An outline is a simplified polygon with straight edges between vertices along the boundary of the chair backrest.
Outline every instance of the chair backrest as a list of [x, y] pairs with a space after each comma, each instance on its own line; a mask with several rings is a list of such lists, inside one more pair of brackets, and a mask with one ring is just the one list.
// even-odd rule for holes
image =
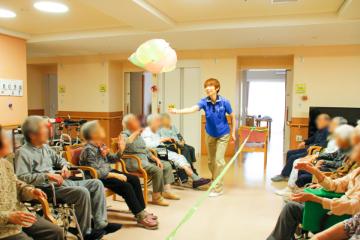
[[265, 145], [267, 145], [268, 139], [268, 128], [266, 127], [258, 127], [254, 128], [254, 131], [251, 131], [252, 127], [246, 126], [240, 126], [238, 131], [240, 143], [241, 145], [243, 142], [251, 132], [250, 136], [247, 143], [262, 143]]
[[65, 154], [67, 161], [71, 163], [72, 165], [79, 166], [80, 157], [81, 153], [82, 152], [84, 148], [83, 145], [74, 145], [70, 146], [66, 146], [65, 148], [66, 154]]

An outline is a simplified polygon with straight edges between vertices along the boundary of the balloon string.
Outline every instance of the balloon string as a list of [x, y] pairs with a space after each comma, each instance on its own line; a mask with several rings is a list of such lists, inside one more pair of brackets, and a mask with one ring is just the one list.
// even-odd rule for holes
[[166, 240], [173, 240], [177, 233], [180, 228], [188, 221], [189, 221], [194, 214], [202, 204], [208, 197], [209, 194], [216, 186], [221, 180], [227, 172], [230, 167], [243, 149], [245, 145], [249, 139], [252, 132], [255, 131], [260, 132], [267, 131], [267, 129], [265, 130], [260, 130], [255, 128], [257, 127], [251, 127], [248, 135], [237, 151], [221, 172], [218, 177], [214, 180], [207, 191], [199, 197], [193, 206], [189, 209], [181, 220], [178, 224], [166, 238]]

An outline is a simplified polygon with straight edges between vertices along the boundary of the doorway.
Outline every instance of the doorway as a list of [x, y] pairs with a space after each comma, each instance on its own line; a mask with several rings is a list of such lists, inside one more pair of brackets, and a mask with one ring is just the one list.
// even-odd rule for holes
[[44, 91], [45, 89], [44, 96], [45, 99], [44, 104], [44, 110], [45, 116], [47, 116], [51, 118], [55, 118], [57, 114], [58, 110], [58, 83], [57, 74], [47, 74], [45, 78], [44, 79]]
[[132, 113], [138, 117], [143, 120], [151, 113], [151, 91], [150, 91], [152, 83], [152, 74], [147, 72], [126, 72], [124, 78], [124, 108], [126, 114]]
[[258, 118], [268, 117], [272, 119], [271, 126], [271, 135], [281, 135], [282, 138], [284, 134], [285, 118], [285, 114], [286, 110], [285, 105], [286, 101], [286, 70], [282, 69], [273, 70], [261, 69], [251, 69], [247, 71], [248, 92], [247, 115], [251, 116], [255, 116]]

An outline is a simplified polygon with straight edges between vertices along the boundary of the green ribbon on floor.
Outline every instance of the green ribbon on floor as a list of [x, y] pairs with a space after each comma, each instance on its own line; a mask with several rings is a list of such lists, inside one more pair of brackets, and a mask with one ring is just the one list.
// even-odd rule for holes
[[187, 221], [191, 219], [191, 218], [198, 209], [201, 204], [207, 199], [210, 192], [215, 188], [217, 184], [224, 176], [227, 172], [230, 167], [243, 149], [250, 136], [253, 131], [262, 131], [255, 128], [257, 127], [251, 127], [248, 135], [245, 139], [244, 141], [241, 145], [238, 150], [227, 164], [219, 175], [212, 183], [209, 188], [204, 194], [200, 196], [196, 202], [186, 213], [180, 222], [166, 238], [166, 240], [174, 240], [175, 237], [178, 231]]

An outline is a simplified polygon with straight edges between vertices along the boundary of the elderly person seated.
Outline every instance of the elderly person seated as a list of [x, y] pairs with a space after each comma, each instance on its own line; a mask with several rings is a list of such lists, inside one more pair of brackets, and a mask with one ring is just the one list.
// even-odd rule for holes
[[[147, 117], [147, 121], [148, 127], [147, 126], [141, 134], [144, 139], [147, 147], [153, 149], [164, 146], [164, 142], [172, 141], [172, 139], [167, 137], [165, 138], [161, 138], [158, 132], [160, 128], [161, 124], [161, 119], [159, 115], [154, 114]], [[172, 151], [168, 151], [168, 159], [174, 163], [176, 167], [184, 169], [186, 173], [193, 181], [192, 185], [194, 189], [207, 184], [212, 180], [209, 179], [201, 178], [196, 174], [192, 170], [190, 165], [187, 161], [184, 156], [179, 154]]]
[[80, 156], [80, 163], [81, 165], [93, 167], [98, 173], [100, 179], [106, 188], [108, 188], [117, 194], [123, 197], [129, 208], [136, 218], [139, 226], [152, 230], [158, 228], [158, 222], [156, 221], [157, 217], [145, 211], [145, 205], [140, 182], [138, 177], [118, 171], [112, 168], [111, 164], [119, 161], [122, 153], [125, 148], [125, 143], [123, 137], [119, 137], [119, 152], [115, 153], [109, 153], [109, 150], [104, 143], [106, 136], [103, 128], [98, 121], [91, 121], [84, 124], [81, 129], [82, 137], [86, 140], [86, 144]]
[[[196, 162], [195, 149], [195, 148], [187, 144], [186, 144], [184, 139], [178, 130], [175, 125], [172, 124], [171, 118], [169, 114], [167, 113], [163, 113], [159, 116], [161, 116], [161, 127], [159, 131], [159, 134], [161, 138], [169, 138], [171, 139], [170, 143], [175, 143], [177, 147], [181, 148], [181, 153], [188, 161], [195, 173], [195, 169], [193, 167], [192, 162]], [[176, 151], [175, 147], [171, 147], [173, 148], [168, 148], [169, 150]]]
[[[318, 153], [315, 154], [306, 156], [307, 157], [300, 158], [294, 161], [294, 163], [288, 182], [288, 186], [283, 189], [274, 192], [278, 195], [282, 196], [287, 197], [294, 192], [298, 190], [296, 183], [298, 179], [299, 174], [298, 170], [293, 167], [299, 162], [302, 161], [313, 161], [318, 155]], [[347, 120], [345, 118], [341, 117], [334, 117], [331, 121], [329, 128], [329, 132], [328, 141], [327, 147], [321, 152], [324, 153], [333, 153], [338, 150], [338, 148], [336, 144], [335, 136], [335, 132], [338, 127], [342, 125], [347, 124]]]
[[57, 240], [64, 240], [64, 235], [63, 230], [59, 227], [40, 217], [32, 214], [26, 208], [20, 201], [27, 201], [40, 198], [46, 198], [46, 195], [40, 190], [17, 179], [14, 173], [13, 166], [9, 161], [4, 158], [11, 153], [11, 146], [10, 139], [6, 137], [0, 125], [0, 187], [1, 191], [0, 200], [0, 239], [11, 240], [28, 240], [32, 239]]
[[[37, 186], [47, 186], [52, 181], [55, 185], [55, 190], [56, 198], [66, 203], [75, 205], [75, 211], [80, 227], [85, 239], [101, 239], [104, 234], [110, 233], [116, 231], [121, 228], [121, 224], [108, 223], [107, 218], [106, 203], [104, 193], [104, 187], [100, 180], [95, 179], [76, 181], [69, 180], [70, 175], [69, 166], [66, 160], [61, 157], [47, 145], [49, 134], [47, 124], [41, 116], [29, 116], [22, 125], [22, 130], [26, 143], [16, 151], [15, 162], [15, 170], [19, 179], [27, 183]], [[94, 228], [91, 227], [91, 220], [93, 218]], [[56, 170], [62, 171], [58, 174]]]
[[[311, 163], [307, 162], [299, 162], [296, 166], [297, 169], [304, 170], [314, 175], [318, 182], [326, 190], [341, 193], [346, 193], [341, 197], [332, 199], [324, 198], [308, 193], [301, 192], [293, 195], [291, 199], [292, 201], [287, 203], [283, 209], [279, 217], [275, 228], [271, 234], [267, 239], [270, 240], [277, 240], [292, 239], [297, 227], [302, 221], [304, 207], [303, 203], [309, 201], [321, 204], [323, 208], [332, 212], [332, 214], [340, 216], [343, 215], [353, 215], [360, 212], [360, 168], [358, 168], [344, 177], [334, 180], [326, 175]], [[354, 148], [350, 157], [360, 165], [360, 146], [358, 143]]]
[[[142, 129], [140, 122], [135, 115], [131, 114], [125, 115], [122, 122], [124, 131], [120, 134], [123, 136], [126, 146], [123, 152], [125, 154], [129, 154], [138, 156], [141, 160], [142, 166], [151, 178], [153, 188], [152, 199], [151, 203], [157, 205], [164, 206], [168, 206], [169, 204], [164, 198], [173, 200], [177, 200], [181, 199], [178, 196], [171, 192], [171, 185], [174, 181], [174, 177], [172, 172], [172, 168], [170, 162], [162, 161], [158, 158], [147, 148], [144, 140], [141, 136]], [[124, 159], [126, 163], [126, 166], [129, 171], [137, 171], [139, 168], [137, 162], [132, 159]]]
[[324, 147], [327, 145], [328, 135], [329, 133], [328, 128], [330, 123], [330, 119], [329, 115], [325, 114], [320, 114], [316, 119], [316, 126], [318, 130], [308, 139], [304, 141], [299, 144], [298, 149], [294, 150], [288, 150], [286, 157], [286, 163], [281, 173], [281, 174], [274, 176], [271, 180], [275, 182], [287, 181], [289, 177], [294, 164], [295, 160], [307, 156], [307, 150], [309, 146], [319, 146]]

